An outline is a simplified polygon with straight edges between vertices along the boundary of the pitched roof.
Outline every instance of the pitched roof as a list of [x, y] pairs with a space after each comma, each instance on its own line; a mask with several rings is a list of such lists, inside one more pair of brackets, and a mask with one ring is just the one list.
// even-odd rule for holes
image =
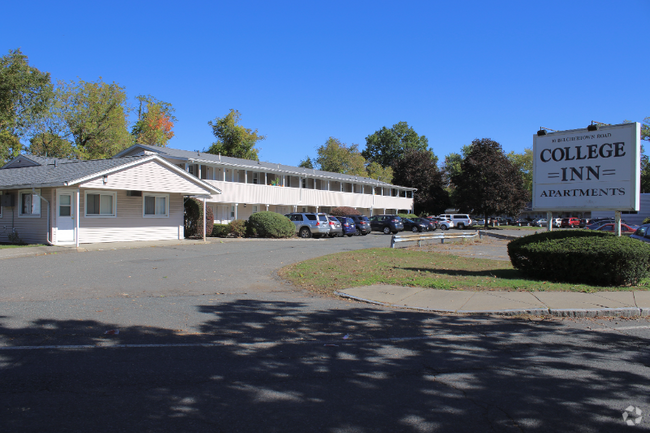
[[0, 189], [32, 188], [70, 186], [119, 170], [155, 159], [181, 174], [192, 178], [192, 180], [199, 183], [207, 189], [220, 194], [219, 190], [179, 169], [158, 156], [151, 155], [128, 157], [116, 159], [86, 160], [75, 160], [42, 158], [43, 165], [26, 166], [15, 168], [8, 167], [0, 169]]
[[146, 152], [152, 152], [171, 159], [184, 160], [193, 163], [211, 165], [231, 166], [236, 168], [288, 174], [338, 180], [346, 182], [388, 187], [394, 187], [406, 190], [417, 190], [414, 188], [394, 185], [371, 178], [324, 171], [267, 162], [264, 162], [224, 156], [195, 151], [189, 151], [164, 147], [152, 146], [136, 144], [112, 157], [119, 158], [133, 152], [133, 150], [139, 148]]

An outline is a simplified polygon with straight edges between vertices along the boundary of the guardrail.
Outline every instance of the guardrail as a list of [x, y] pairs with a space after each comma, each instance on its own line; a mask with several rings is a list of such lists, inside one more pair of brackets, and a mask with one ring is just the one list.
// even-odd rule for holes
[[440, 239], [442, 245], [446, 239], [469, 238], [473, 238], [481, 235], [478, 230], [473, 234], [467, 234], [463, 232], [455, 233], [442, 232], [436, 233], [399, 234], [393, 235], [391, 241], [391, 248], [395, 248], [397, 243], [406, 242], [418, 242], [418, 246], [421, 246], [421, 241], [426, 241]]

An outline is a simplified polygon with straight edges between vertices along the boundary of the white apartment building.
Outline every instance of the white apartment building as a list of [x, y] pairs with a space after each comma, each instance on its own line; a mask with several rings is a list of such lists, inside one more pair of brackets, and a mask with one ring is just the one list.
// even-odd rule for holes
[[207, 205], [213, 209], [215, 223], [225, 223], [237, 219], [247, 219], [254, 213], [260, 211], [271, 211], [283, 214], [294, 212], [328, 212], [335, 207], [344, 206], [355, 208], [365, 215], [405, 212], [412, 212], [415, 188], [394, 185], [368, 178], [277, 164], [169, 148], [143, 145], [135, 145], [118, 154], [113, 158], [154, 154], [181, 168], [223, 192], [207, 198]]

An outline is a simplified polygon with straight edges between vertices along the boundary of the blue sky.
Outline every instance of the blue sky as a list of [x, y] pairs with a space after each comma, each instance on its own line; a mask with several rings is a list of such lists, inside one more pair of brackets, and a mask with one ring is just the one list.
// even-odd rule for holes
[[275, 2], [246, 0], [233, 2], [207, 1], [169, 2], [11, 2], [4, 5], [0, 33], [0, 56], [20, 47], [32, 66], [51, 73], [53, 79], [117, 82], [125, 88], [133, 103], [136, 95], [149, 94], [174, 106], [178, 120], [170, 147], [191, 150], [206, 150], [215, 139], [207, 122], [227, 114], [231, 107], [241, 112], [241, 124], [268, 137], [259, 144], [261, 160], [292, 165], [311, 155], [331, 136], [364, 149], [366, 136], [403, 120], [428, 139], [431, 149], [441, 159], [477, 138], [490, 138], [501, 143], [505, 151], [523, 152], [540, 126], [559, 130], [586, 127], [591, 120], [616, 124], [626, 120], [641, 121], [650, 114], [646, 89], [650, 59], [647, 54], [650, 1], [475, 1], [453, 2], [421, 1]]

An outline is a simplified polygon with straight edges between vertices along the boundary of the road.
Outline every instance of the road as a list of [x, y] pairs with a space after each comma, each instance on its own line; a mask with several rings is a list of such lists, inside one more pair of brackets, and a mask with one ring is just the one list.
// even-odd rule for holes
[[[0, 366], [1, 432], [378, 432], [565, 432], [644, 431], [650, 427], [648, 348], [650, 325], [647, 320], [571, 320], [444, 315], [392, 309], [313, 295], [278, 280], [274, 271], [286, 264], [339, 251], [389, 245], [389, 237], [375, 234], [366, 237], [309, 241], [232, 241], [203, 245], [92, 252], [0, 260]], [[628, 427], [621, 416], [630, 405], [639, 424]]]

